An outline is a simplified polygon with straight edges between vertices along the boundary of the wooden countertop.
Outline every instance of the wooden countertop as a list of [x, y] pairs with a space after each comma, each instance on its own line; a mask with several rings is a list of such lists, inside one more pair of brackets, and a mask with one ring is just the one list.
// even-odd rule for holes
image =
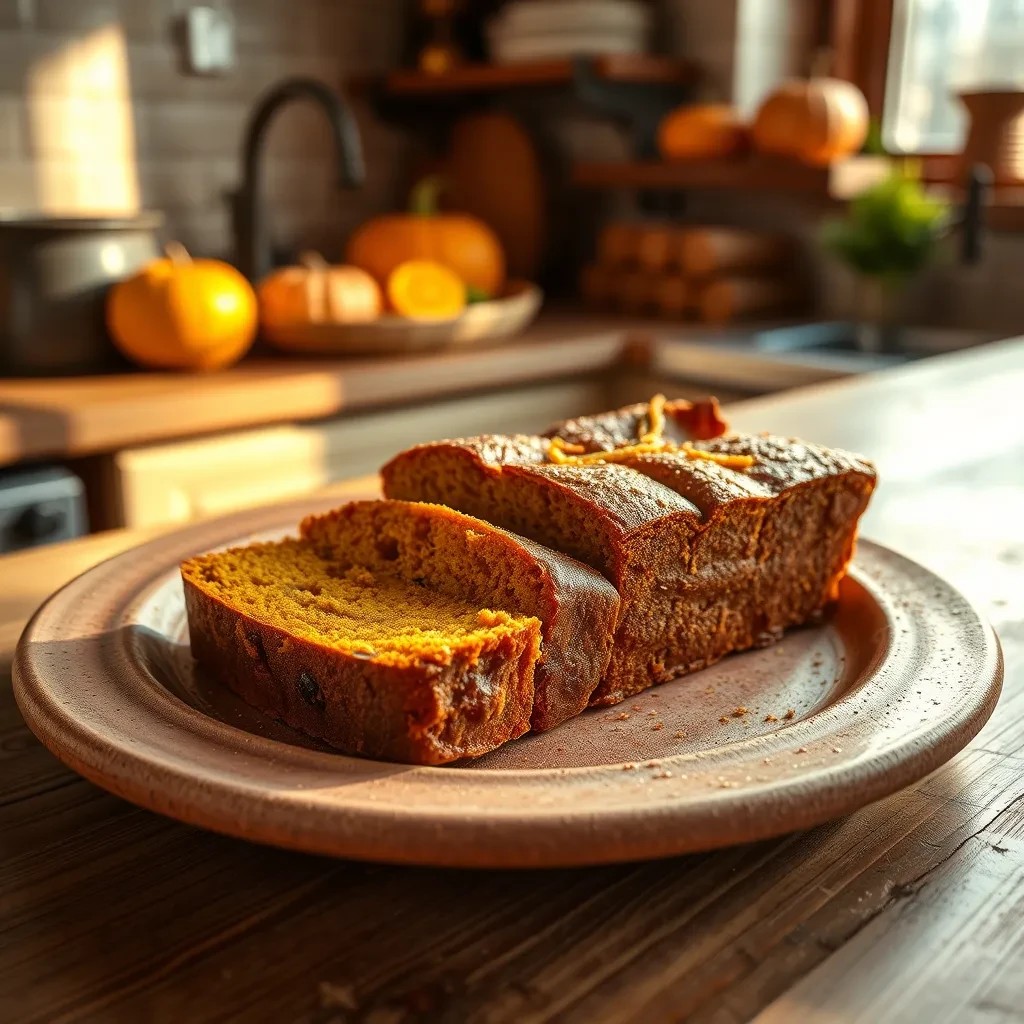
[[248, 360], [229, 370], [209, 375], [135, 372], [102, 376], [29, 380], [0, 380], [0, 466], [23, 460], [88, 455], [154, 441], [295, 420], [310, 420], [378, 406], [425, 400], [479, 389], [602, 372], [620, 360], [629, 331], [610, 318], [548, 313], [514, 342], [495, 346], [396, 358], [311, 360], [266, 357]]
[[[1024, 341], [735, 406], [732, 421], [741, 428], [768, 428], [867, 451], [883, 474], [864, 532], [935, 568], [977, 601], [997, 626], [1007, 659], [1004, 695], [990, 723], [966, 750], [926, 780], [851, 817], [781, 840], [647, 864], [545, 872], [436, 871], [345, 863], [262, 848], [167, 821], [103, 793], [56, 762], [29, 733], [12, 702], [8, 666], [0, 678], [0, 895], [6, 940], [0, 948], [0, 1018], [21, 1021], [302, 1021], [311, 1024], [411, 1024], [415, 1022], [759, 1022], [763, 1024], [858, 1024], [1019, 1020], [1024, 998], [1024, 504]], [[0, 656], [7, 667], [16, 635], [35, 604], [70, 575], [142, 538], [123, 531], [0, 559]]]

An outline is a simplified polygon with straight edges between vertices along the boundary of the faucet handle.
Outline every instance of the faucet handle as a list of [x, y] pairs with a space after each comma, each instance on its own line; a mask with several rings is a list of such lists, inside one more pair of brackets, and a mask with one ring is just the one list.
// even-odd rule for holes
[[271, 269], [272, 261], [270, 238], [259, 198], [259, 159], [263, 137], [270, 121], [281, 107], [295, 100], [306, 99], [316, 101], [327, 115], [338, 156], [340, 184], [344, 187], [358, 187], [365, 181], [365, 167], [358, 125], [346, 102], [324, 83], [312, 78], [290, 78], [273, 87], [260, 97], [248, 121], [243, 142], [243, 182], [233, 201], [235, 216], [236, 257], [240, 269], [252, 280], [257, 280]]
[[989, 191], [992, 185], [993, 177], [991, 169], [985, 164], [976, 163], [972, 165], [967, 177], [965, 199], [959, 220], [963, 233], [961, 251], [962, 262], [966, 264], [975, 264], [980, 261], [982, 254], [982, 242], [984, 231], [985, 209]]

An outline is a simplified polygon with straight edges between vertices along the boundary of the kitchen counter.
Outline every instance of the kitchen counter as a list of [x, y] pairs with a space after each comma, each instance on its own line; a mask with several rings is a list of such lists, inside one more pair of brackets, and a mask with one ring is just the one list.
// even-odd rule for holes
[[[838, 822], [778, 840], [656, 863], [576, 870], [505, 872], [438, 871], [344, 863], [267, 849], [182, 826], [110, 797], [60, 765], [31, 736], [14, 707], [8, 677], [1, 680], [0, 901], [7, 919], [0, 959], [2, 1017], [24, 1021], [77, 1020], [383, 1022], [730, 1022], [852, 1024], [1019, 1020], [1024, 991], [1024, 539], [1024, 339], [887, 372], [740, 404], [729, 411], [742, 429], [770, 429], [867, 451], [883, 475], [864, 532], [945, 574], [992, 618], [1007, 656], [1004, 694], [990, 722], [964, 752], [920, 783]], [[143, 538], [122, 532], [0, 559], [0, 648], [6, 666], [19, 630], [36, 603], [71, 574]], [[363, 480], [337, 496], [366, 489]]]
[[269, 357], [249, 359], [229, 370], [213, 374], [129, 373], [61, 379], [0, 380], [0, 465], [47, 457], [72, 457], [111, 451], [143, 443], [297, 420], [311, 420], [372, 408], [426, 400], [475, 390], [604, 372], [621, 360], [629, 331], [614, 319], [548, 314], [512, 343], [414, 356], [328, 360]]
[[[41, 458], [73, 458], [117, 451], [144, 444], [289, 422], [314, 420], [440, 399], [478, 391], [605, 374], [625, 363], [658, 379], [696, 383], [698, 390], [722, 395], [768, 391], [842, 377], [873, 367], [873, 363], [833, 356], [786, 362], [737, 351], [725, 343], [751, 334], [756, 323], [725, 327], [547, 310], [534, 325], [518, 337], [497, 345], [410, 356], [329, 360], [274, 357], [252, 358], [229, 370], [208, 375], [134, 372], [74, 378], [0, 381], [0, 466]], [[786, 326], [791, 320], [760, 326]]]

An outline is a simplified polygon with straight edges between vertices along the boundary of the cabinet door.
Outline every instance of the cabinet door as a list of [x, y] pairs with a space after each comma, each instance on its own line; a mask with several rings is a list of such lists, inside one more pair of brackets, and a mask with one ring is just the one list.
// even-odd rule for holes
[[116, 516], [121, 525], [135, 527], [179, 523], [299, 496], [339, 480], [372, 473], [397, 451], [424, 440], [491, 432], [528, 432], [541, 430], [553, 420], [600, 410], [606, 406], [606, 385], [598, 380], [582, 380], [514, 390], [327, 421], [264, 428], [119, 452], [114, 458]]

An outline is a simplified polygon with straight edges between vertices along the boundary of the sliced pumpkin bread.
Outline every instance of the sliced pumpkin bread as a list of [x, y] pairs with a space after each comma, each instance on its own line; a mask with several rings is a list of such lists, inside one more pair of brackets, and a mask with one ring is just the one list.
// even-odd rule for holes
[[181, 568], [193, 655], [231, 689], [255, 707], [350, 754], [420, 764], [439, 764], [485, 753], [528, 731], [534, 702], [534, 673], [540, 657], [541, 623], [536, 616], [496, 610], [475, 599], [361, 567], [345, 566], [318, 553], [318, 545], [308, 539], [288, 539], [202, 555], [184, 562]]
[[709, 664], [727, 654], [777, 639], [786, 628], [812, 620], [833, 600], [853, 552], [858, 522], [875, 484], [874, 468], [857, 456], [790, 439], [724, 433], [725, 427], [712, 404], [654, 402], [556, 425], [544, 436], [486, 436], [420, 445], [397, 456], [381, 470], [386, 496], [444, 503], [566, 553], [598, 570], [617, 588], [622, 602], [610, 666], [591, 703], [612, 704], [650, 686]]
[[582, 563], [444, 506], [400, 501], [369, 501], [352, 503], [322, 516], [309, 517], [301, 524], [301, 536], [312, 544], [320, 557], [344, 567], [361, 566], [377, 574], [390, 573], [480, 606], [536, 617], [542, 623], [542, 655], [534, 676], [534, 703], [530, 726], [539, 732], [551, 728], [584, 710], [608, 667], [619, 605], [618, 593], [601, 575]]

